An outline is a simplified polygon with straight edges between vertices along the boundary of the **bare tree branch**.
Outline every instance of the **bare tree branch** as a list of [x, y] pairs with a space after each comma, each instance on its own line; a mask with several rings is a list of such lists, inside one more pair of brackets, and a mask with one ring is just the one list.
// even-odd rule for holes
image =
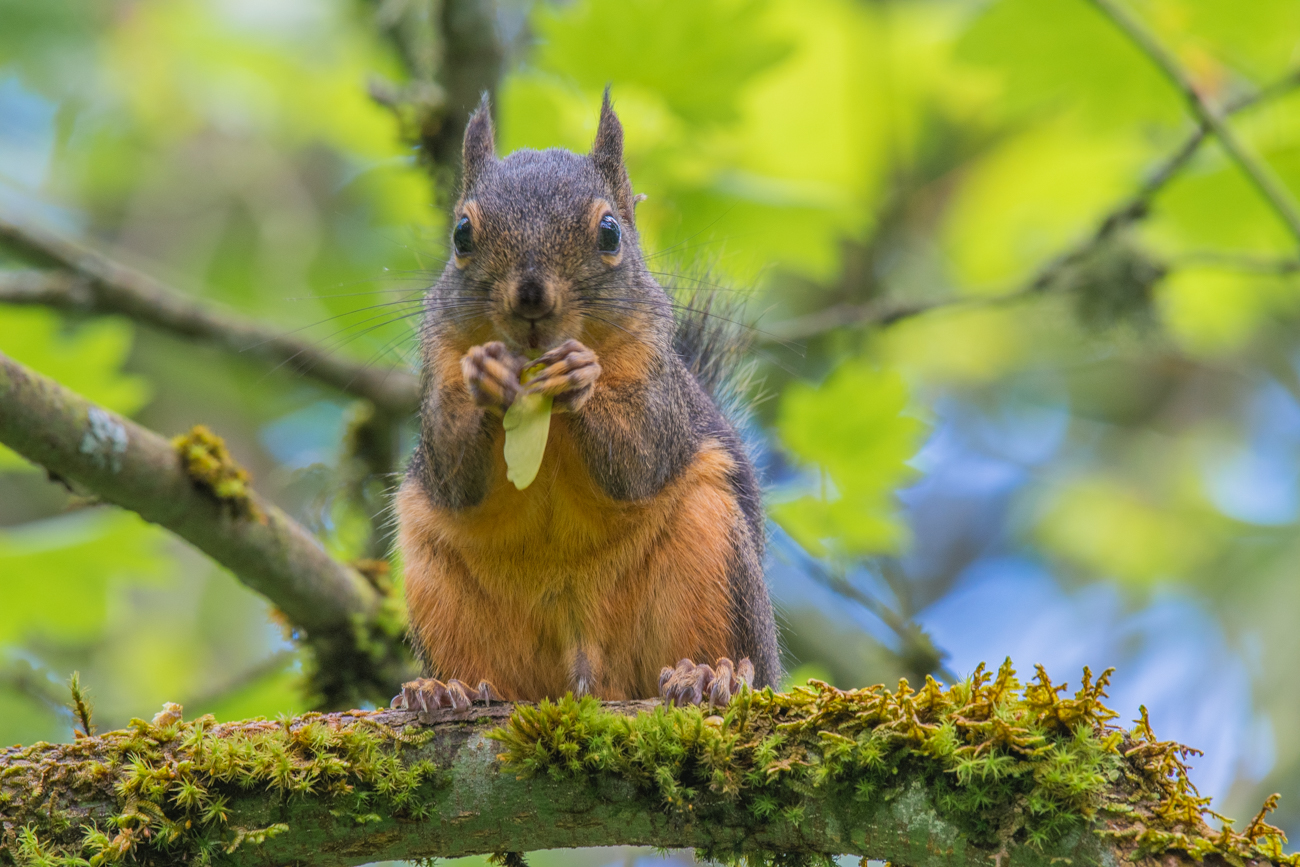
[[[387, 600], [359, 572], [332, 559], [303, 527], [249, 489], [230, 493], [203, 486], [183, 462], [176, 445], [129, 420], [100, 408], [55, 382], [0, 354], [0, 442], [57, 476], [108, 502], [131, 510], [180, 536], [232, 571], [244, 583], [274, 603], [296, 629], [303, 630], [332, 683], [345, 675], [357, 678], [362, 694], [387, 695], [408, 672], [403, 655], [391, 650], [400, 646], [400, 637], [389, 636], [389, 652], [377, 656], [361, 646], [374, 640], [371, 631], [394, 632], [383, 623]], [[330, 704], [345, 696], [325, 696]], [[218, 462], [211, 454], [198, 456]]]
[[419, 379], [406, 371], [357, 363], [276, 330], [200, 302], [51, 229], [31, 226], [0, 216], [0, 243], [14, 248], [20, 253], [57, 266], [58, 271], [0, 271], [0, 303], [37, 304], [90, 313], [126, 315], [130, 319], [184, 337], [196, 338], [248, 356], [264, 359], [366, 400], [393, 415], [411, 415], [419, 405]]

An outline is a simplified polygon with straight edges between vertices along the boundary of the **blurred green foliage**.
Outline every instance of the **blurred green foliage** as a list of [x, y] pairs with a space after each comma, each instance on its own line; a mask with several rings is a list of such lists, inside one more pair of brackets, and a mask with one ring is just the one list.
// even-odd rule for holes
[[792, 384], [783, 395], [778, 430], [784, 445], [794, 455], [820, 471], [815, 493], [775, 505], [772, 514], [810, 554], [848, 560], [882, 552], [899, 552], [906, 541], [891, 494], [914, 475], [905, 464], [919, 448], [924, 428], [919, 421], [903, 414], [907, 408], [907, 385], [897, 373], [878, 371], [859, 362], [845, 362], [817, 389], [803, 383]]
[[[600, 91], [612, 82], [634, 187], [649, 196], [637, 213], [654, 269], [669, 283], [705, 264], [710, 280], [747, 292], [769, 400], [757, 404], [759, 434], [771, 447], [773, 518], [811, 554], [870, 569], [924, 542], [893, 494], [920, 476], [915, 453], [949, 408], [1052, 407], [1068, 414], [1061, 440], [1015, 492], [998, 537], [1050, 565], [1063, 581], [1113, 583], [1135, 607], [1163, 588], [1180, 587], [1213, 609], [1235, 647], [1258, 642], [1256, 703], [1279, 723], [1272, 775], [1234, 790], [1240, 804], [1280, 788], [1285, 822], [1300, 818], [1300, 692], [1288, 662], [1299, 654], [1297, 442], [1300, 276], [1294, 239], [1222, 149], [1208, 141], [1134, 219], [1038, 290], [1016, 298], [1059, 255], [1084, 241], [1193, 130], [1182, 100], [1138, 49], [1084, 0], [644, 0], [502, 3], [502, 23], [523, 24], [496, 100], [500, 147], [590, 147]], [[366, 96], [369, 76], [403, 77], [367, 3], [185, 0], [0, 0], [0, 208], [62, 223], [179, 287], [373, 364], [409, 363], [417, 294], [441, 267], [443, 215], [393, 113]], [[158, 530], [76, 498], [0, 451], [0, 740], [67, 737], [69, 720], [55, 709], [58, 682], [78, 667], [110, 724], [171, 698], [233, 717], [298, 709], [295, 653], [268, 621], [266, 605]], [[341, 455], [347, 402], [307, 381], [114, 319], [88, 321], [37, 310], [0, 307], [0, 350], [169, 436], [201, 421], [225, 437], [260, 489], [317, 530], [339, 557], [365, 548], [365, 517], [340, 496], [350, 471]], [[1300, 89], [1272, 86], [1300, 66], [1300, 7], [1292, 0], [1132, 0], [1126, 4], [1173, 51], [1205, 98], [1220, 106], [1273, 88], [1230, 121], [1242, 139], [1300, 195]], [[888, 679], [907, 667], [889, 638], [845, 634], [816, 611], [788, 610], [792, 667], [828, 672], [842, 685]], [[905, 624], [957, 583], [975, 551], [919, 585], [895, 569], [886, 603]], [[1266, 515], [1240, 467], [1269, 459], [1264, 475], [1292, 493]], [[4, 133], [6, 118], [34, 99], [52, 110], [25, 138]], [[876, 312], [914, 304], [941, 308], [883, 326], [871, 323]], [[45, 162], [37, 177], [9, 174], [34, 152]]]

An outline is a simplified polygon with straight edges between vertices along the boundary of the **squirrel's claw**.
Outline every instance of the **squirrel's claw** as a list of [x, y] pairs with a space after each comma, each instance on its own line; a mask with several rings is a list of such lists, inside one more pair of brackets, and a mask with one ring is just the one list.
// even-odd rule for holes
[[697, 666], [689, 659], [682, 659], [676, 667], [664, 667], [660, 674], [660, 696], [667, 704], [679, 706], [690, 704], [698, 705], [707, 701], [710, 707], [721, 707], [729, 703], [732, 697], [743, 689], [751, 686], [754, 672], [753, 665], [747, 657], [737, 664], [727, 657], [720, 657], [713, 668], [707, 664]]
[[492, 684], [486, 680], [481, 680], [478, 686], [478, 690], [476, 700], [480, 700], [489, 705], [494, 701], [499, 702], [505, 701], [497, 692]]
[[577, 340], [569, 339], [557, 347], [543, 354], [533, 364], [545, 365], [528, 383], [525, 388], [526, 392], [552, 396], [560, 409], [576, 411], [586, 402], [602, 372], [601, 366], [595, 353]]
[[423, 715], [442, 710], [461, 712], [469, 710], [474, 703], [490, 704], [494, 701], [503, 701], [491, 683], [483, 679], [475, 690], [457, 678], [450, 679], [445, 683], [435, 678], [422, 678], [403, 684], [401, 692], [392, 699], [390, 708], [412, 710]]
[[519, 374], [523, 360], [516, 356], [501, 342], [495, 341], [470, 348], [461, 361], [462, 376], [470, 394], [477, 406], [503, 413], [513, 402], [520, 391]]

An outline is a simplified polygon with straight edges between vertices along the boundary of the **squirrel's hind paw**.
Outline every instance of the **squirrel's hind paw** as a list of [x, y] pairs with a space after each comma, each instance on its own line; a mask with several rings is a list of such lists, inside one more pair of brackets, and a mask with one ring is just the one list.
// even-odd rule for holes
[[404, 684], [400, 693], [391, 700], [390, 708], [412, 710], [424, 714], [447, 709], [459, 712], [467, 710], [477, 701], [489, 705], [494, 701], [503, 701], [490, 682], [484, 680], [480, 682], [477, 689], [473, 689], [458, 679], [450, 679], [445, 683], [435, 678], [421, 678]]
[[749, 658], [743, 658], [737, 663], [726, 657], [720, 657], [712, 667], [707, 664], [697, 666], [689, 659], [682, 659], [676, 667], [664, 667], [659, 676], [660, 696], [667, 704], [679, 706], [690, 704], [695, 705], [707, 702], [710, 707], [725, 707], [734, 695], [741, 691], [742, 685], [747, 688], [752, 686], [754, 668]]

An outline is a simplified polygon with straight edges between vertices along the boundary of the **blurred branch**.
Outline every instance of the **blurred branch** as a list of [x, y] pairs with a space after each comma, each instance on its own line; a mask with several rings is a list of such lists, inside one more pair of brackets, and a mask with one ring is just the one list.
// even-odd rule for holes
[[897, 654], [913, 682], [923, 683], [926, 675], [937, 675], [952, 684], [959, 678], [943, 664], [944, 655], [920, 625], [913, 620], [900, 614], [854, 585], [848, 578], [843, 569], [827, 566], [819, 561], [814, 560], [808, 571], [816, 580], [837, 594], [860, 605], [884, 623], [898, 638], [900, 645]]
[[[1142, 219], [1149, 213], [1151, 200], [1183, 170], [1199, 150], [1212, 131], [1211, 127], [1202, 121], [1180, 146], [1169, 156], [1152, 170], [1138, 190], [1104, 215], [1095, 231], [1084, 242], [1048, 263], [1035, 278], [1030, 286], [1037, 290], [1047, 288], [1062, 267], [1079, 258], [1130, 224]], [[1230, 116], [1290, 91], [1300, 86], [1300, 70], [1294, 70], [1275, 82], [1229, 103], [1223, 113]]]
[[156, 280], [48, 228], [34, 227], [0, 216], [0, 243], [16, 249], [19, 253], [56, 266], [58, 271], [0, 271], [0, 303], [35, 304], [94, 314], [116, 314], [182, 337], [195, 338], [249, 356], [266, 360], [315, 379], [338, 390], [367, 400], [395, 415], [411, 415], [419, 405], [419, 379], [406, 371], [360, 364], [335, 355], [316, 346], [194, 300]]
[[281, 673], [294, 662], [296, 655], [293, 650], [283, 649], [274, 652], [265, 658], [242, 670], [230, 673], [221, 681], [214, 683], [206, 683], [187, 698], [186, 705], [195, 708], [206, 708], [215, 704], [227, 697], [255, 684], [262, 679]]
[[383, 696], [407, 675], [407, 659], [400, 645], [400, 629], [387, 624], [386, 598], [360, 573], [332, 559], [305, 529], [255, 492], [246, 492], [247, 508], [238, 508], [198, 484], [183, 464], [175, 445], [157, 434], [94, 405], [55, 382], [0, 354], [0, 442], [52, 473], [110, 503], [126, 508], [182, 537], [231, 571], [245, 584], [274, 603], [294, 627], [304, 632], [321, 668], [320, 689], [327, 703], [353, 699], [348, 690], [355, 688], [364, 696]]
[[845, 569], [837, 564], [829, 564], [810, 554], [783, 530], [774, 524], [769, 524], [775, 531], [771, 535], [778, 546], [785, 548], [797, 558], [805, 572], [816, 581], [839, 596], [858, 604], [883, 623], [899, 640], [899, 650], [886, 649], [895, 654], [912, 682], [922, 683], [927, 675], [936, 674], [951, 683], [956, 681], [956, 677], [943, 663], [946, 654], [935, 646], [928, 634], [910, 618], [901, 614], [871, 595], [864, 592], [849, 580]]
[[[840, 304], [809, 314], [765, 326], [758, 334], [760, 340], [774, 341], [807, 339], [840, 328], [854, 326], [888, 326], [919, 315], [943, 309], [983, 306], [1014, 302], [1051, 289], [1065, 270], [1091, 255], [1123, 229], [1148, 215], [1153, 198], [1185, 168], [1214, 129], [1202, 119], [1198, 126], [1176, 150], [1154, 168], [1136, 191], [1103, 215], [1095, 230], [1081, 241], [1051, 259], [1022, 287], [1002, 294], [981, 296], [960, 296], [921, 302], [902, 302], [879, 298], [863, 304]], [[1294, 70], [1277, 81], [1233, 101], [1225, 107], [1224, 114], [1230, 116], [1300, 87], [1300, 70]], [[1279, 260], [1259, 269], [1277, 273], [1289, 273], [1294, 263], [1289, 260]]]
[[1228, 154], [1246, 174], [1282, 220], [1300, 245], [1300, 214], [1286, 187], [1266, 163], [1245, 147], [1221, 115], [1206, 102], [1175, 58], [1137, 18], [1112, 0], [1088, 0], [1097, 8], [1160, 68], [1165, 77], [1181, 92], [1191, 111], [1203, 128], [1213, 133]]
[[376, 27], [392, 41], [405, 67], [409, 81], [399, 86], [376, 78], [370, 85], [371, 97], [394, 110], [429, 165], [445, 197], [450, 191], [455, 170], [459, 166], [461, 141], [468, 117], [484, 92], [494, 95], [501, 76], [505, 52], [498, 30], [495, 0], [374, 0]]
[[767, 341], [802, 340], [846, 326], [888, 326], [900, 321], [937, 309], [972, 304], [982, 299], [969, 297], [912, 303], [901, 303], [879, 298], [862, 304], [837, 304], [812, 313], [785, 320], [763, 327], [758, 333], [758, 337]]
[[33, 665], [25, 659], [17, 658], [0, 663], [0, 686], [8, 688], [37, 702], [53, 713], [63, 718], [70, 718], [70, 712], [66, 705], [67, 697], [67, 688], [56, 682], [48, 671]]
[[1182, 267], [1191, 266], [1212, 267], [1263, 274], [1284, 275], [1300, 272], [1300, 259], [1285, 259], [1222, 251], [1194, 251], [1178, 257], [1175, 261], [1176, 265]]
[[395, 540], [396, 523], [392, 511], [392, 494], [398, 479], [398, 434], [402, 420], [376, 408], [366, 401], [358, 401], [350, 409], [347, 416], [341, 469], [349, 499], [365, 514], [370, 526], [370, 534], [362, 556], [376, 560], [386, 560]]

